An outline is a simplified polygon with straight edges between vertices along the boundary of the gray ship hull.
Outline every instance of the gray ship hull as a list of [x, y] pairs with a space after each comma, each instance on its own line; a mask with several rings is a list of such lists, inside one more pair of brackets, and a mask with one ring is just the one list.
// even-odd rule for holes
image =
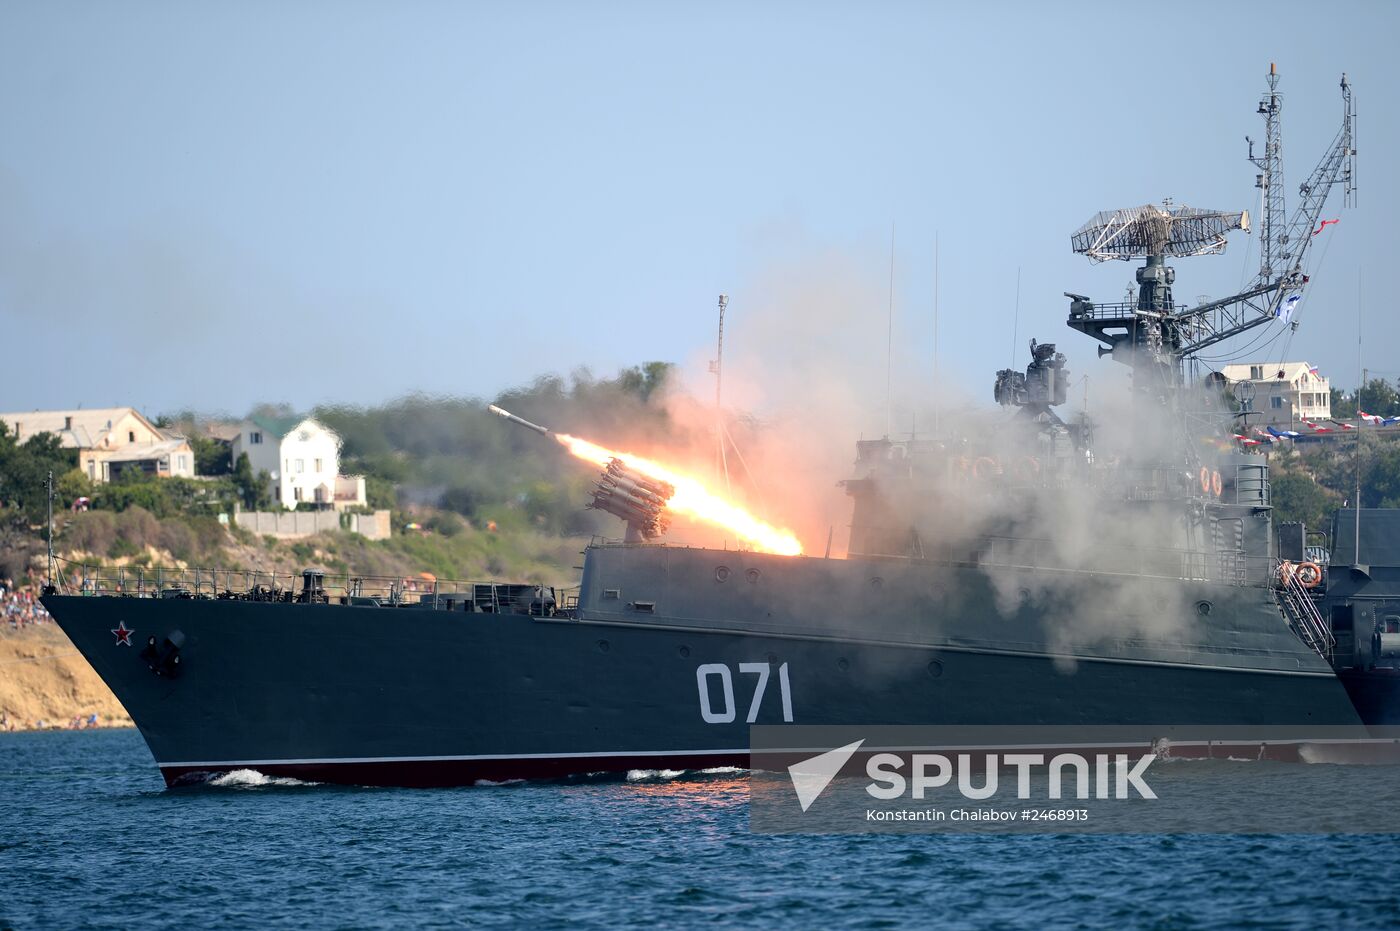
[[[1116, 631], [1095, 618], [1078, 640], [1062, 635], [1067, 619], [1036, 595], [1006, 611], [980, 568], [866, 560], [827, 560], [667, 547], [602, 547], [589, 550], [578, 609], [567, 616], [464, 612], [428, 608], [59, 595], [44, 598], [49, 610], [132, 715], [170, 785], [206, 773], [245, 769], [335, 783], [430, 786], [639, 769], [691, 769], [747, 763], [749, 724], [1105, 724], [1140, 726], [1145, 741], [1176, 725], [1356, 725], [1362, 723], [1341, 681], [1324, 660], [1295, 637], [1266, 590], [1206, 583], [1155, 604], [1182, 616], [1125, 619]], [[157, 674], [140, 651], [148, 636], [181, 642], [179, 676]], [[1163, 591], [1181, 593], [1181, 580], [1162, 581]]]

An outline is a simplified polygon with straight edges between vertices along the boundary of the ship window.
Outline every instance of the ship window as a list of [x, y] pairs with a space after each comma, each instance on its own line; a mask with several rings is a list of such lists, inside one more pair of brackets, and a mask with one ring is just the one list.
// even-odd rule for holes
[[655, 613], [655, 602], [650, 602], [639, 601], [632, 603], [631, 607], [635, 610], [641, 613]]
[[1383, 632], [1388, 633], [1400, 633], [1400, 616], [1394, 615], [1388, 615], [1384, 617], [1383, 624], [1384, 629]]
[[603, 599], [620, 599], [620, 589], [605, 589], [603, 593]]

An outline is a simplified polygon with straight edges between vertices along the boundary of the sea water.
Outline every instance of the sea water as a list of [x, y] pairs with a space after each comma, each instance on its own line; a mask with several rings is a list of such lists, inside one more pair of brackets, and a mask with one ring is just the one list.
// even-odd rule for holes
[[[0, 929], [167, 928], [744, 927], [949, 927], [1344, 928], [1391, 925], [1400, 919], [1400, 835], [767, 836], [748, 830], [748, 776], [742, 772], [635, 772], [623, 777], [426, 790], [344, 788], [235, 772], [198, 787], [167, 790], [135, 730], [0, 734]], [[1396, 805], [1397, 768], [1373, 767], [1376, 803]], [[1241, 764], [1238, 779], [1251, 779], [1250, 764]]]

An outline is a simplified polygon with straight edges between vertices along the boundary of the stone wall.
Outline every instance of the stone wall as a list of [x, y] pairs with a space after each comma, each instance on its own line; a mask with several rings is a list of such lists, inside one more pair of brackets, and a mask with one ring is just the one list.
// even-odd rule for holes
[[241, 512], [234, 517], [240, 528], [259, 535], [268, 535], [282, 539], [303, 538], [327, 531], [346, 530], [361, 534], [371, 540], [387, 539], [390, 535], [390, 511], [378, 510], [370, 514], [342, 514], [334, 511], [260, 512]]

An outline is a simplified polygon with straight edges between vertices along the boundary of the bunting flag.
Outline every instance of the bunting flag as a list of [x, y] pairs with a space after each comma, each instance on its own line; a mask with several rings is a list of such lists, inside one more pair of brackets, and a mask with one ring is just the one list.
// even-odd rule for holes
[[1280, 431], [1271, 426], [1267, 428], [1269, 434], [1276, 438], [1280, 438], [1295, 439], [1302, 435], [1296, 431], [1288, 430]]
[[1340, 218], [1336, 218], [1332, 219], [1328, 219], [1322, 220], [1317, 230], [1314, 231], [1312, 235], [1315, 236], [1319, 234], [1329, 225], [1335, 224], [1339, 223]]
[[1333, 428], [1321, 426], [1310, 421], [1305, 420], [1304, 422], [1314, 433], [1327, 433], [1334, 432]]
[[1275, 311], [1275, 317], [1286, 323], [1290, 321], [1292, 315], [1298, 303], [1301, 299], [1301, 294], [1294, 293], [1279, 304]]
[[1333, 419], [1331, 422], [1335, 424], [1344, 430], [1353, 430], [1357, 429], [1356, 425], [1343, 422]]
[[1360, 419], [1368, 423], [1379, 425], [1386, 419], [1378, 415], [1372, 415], [1358, 409], [1357, 414]]

